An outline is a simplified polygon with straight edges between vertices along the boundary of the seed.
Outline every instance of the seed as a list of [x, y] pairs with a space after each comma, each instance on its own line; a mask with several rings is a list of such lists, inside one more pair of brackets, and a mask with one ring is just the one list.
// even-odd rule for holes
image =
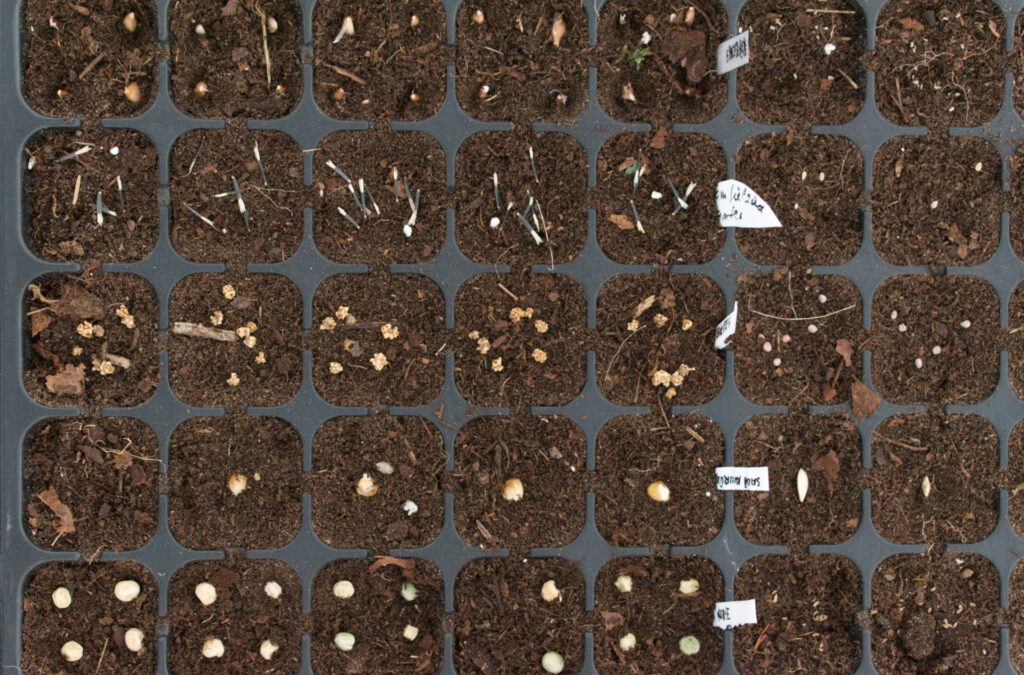
[[344, 89], [339, 86], [332, 94], [333, 100], [338, 101], [342, 100], [346, 93]]
[[790, 335], [786, 334], [784, 335], [783, 335], [781, 339], [783, 343], [787, 343], [788, 344], [791, 340], [792, 339]]
[[679, 592], [684, 595], [692, 595], [698, 592], [700, 586], [698, 580], [691, 578], [680, 581]]
[[280, 84], [279, 84], [274, 88], [274, 93], [279, 96], [283, 96], [286, 92], [286, 90], [284, 86]]
[[352, 16], [346, 16], [339, 31], [332, 42], [335, 44], [339, 43], [343, 37], [355, 35], [354, 22]]
[[907, 331], [907, 327], [905, 324], [901, 323], [902, 324], [899, 324], [897, 328], [900, 333], [904, 333]]
[[898, 312], [897, 310], [893, 310], [890, 315], [891, 320], [896, 320], [898, 317]]
[[364, 497], [371, 497], [377, 494], [379, 490], [379, 486], [377, 486], [370, 474], [364, 473], [357, 483], [356, 489], [357, 495]]
[[552, 41], [555, 47], [559, 47], [562, 39], [565, 36], [567, 28], [563, 18], [562, 13], [558, 12], [555, 16], [550, 33]]
[[684, 24], [689, 27], [693, 26], [695, 21], [695, 17], [696, 15], [694, 6], [690, 6], [687, 10], [684, 16]]
[[818, 177], [819, 182], [824, 182], [825, 178], [825, 173], [823, 172], [819, 172]]
[[202, 653], [205, 658], [210, 659], [219, 658], [223, 656], [225, 652], [225, 648], [223, 642], [217, 638], [209, 638], [202, 644]]
[[383, 353], [377, 352], [370, 361], [371, 364], [375, 370], [379, 372], [388, 365], [388, 361], [386, 356]]
[[139, 584], [133, 580], [121, 580], [115, 585], [114, 592], [115, 597], [120, 601], [125, 603], [133, 601], [140, 595], [141, 589]]
[[232, 387], [237, 387], [240, 383], [240, 379], [236, 372], [231, 372], [229, 377], [226, 381], [227, 384]]
[[627, 593], [631, 592], [633, 584], [632, 578], [627, 575], [619, 575], [614, 582], [616, 589], [623, 593]]
[[130, 33], [134, 33], [138, 26], [137, 18], [135, 12], [128, 12], [123, 18], [121, 23], [124, 29]]
[[780, 366], [782, 362], [781, 358], [776, 357], [772, 362], [773, 366], [778, 367]]
[[916, 368], [918, 369], [922, 369], [923, 367], [923, 360], [920, 358], [916, 358], [914, 362]]
[[125, 631], [124, 638], [125, 645], [128, 650], [137, 653], [143, 650], [144, 632], [137, 628], [131, 628]]
[[394, 472], [394, 468], [390, 463], [385, 461], [376, 462], [375, 466], [376, 470], [382, 474], [386, 475], [390, 475]]
[[268, 661], [272, 659], [280, 647], [276, 644], [268, 639], [261, 642], [259, 651], [261, 656]]
[[682, 331], [689, 331], [693, 326], [693, 321], [687, 318], [682, 320], [681, 327]]
[[141, 90], [138, 84], [134, 82], [130, 82], [125, 87], [123, 92], [126, 99], [133, 103], [139, 103], [142, 95]]
[[402, 508], [405, 513], [410, 517], [416, 513], [417, 513], [419, 509], [417, 504], [411, 500], [408, 500], [403, 503]]
[[970, 328], [971, 324], [971, 320], [965, 320], [960, 323], [961, 327], [967, 329], [965, 328]]
[[279, 28], [279, 25], [276, 19], [272, 16], [268, 16], [266, 20], [267, 30], [270, 34], [276, 33]]
[[979, 160], [974, 166], [975, 171], [980, 173], [981, 172], [983, 168], [983, 164]]
[[268, 581], [264, 587], [264, 591], [268, 597], [275, 600], [281, 597], [283, 590], [279, 583], [275, 581]]
[[532, 358], [537, 362], [542, 364], [546, 362], [548, 357], [546, 352], [539, 348], [535, 348], [532, 353]]
[[517, 502], [523, 498], [524, 494], [524, 486], [522, 482], [519, 478], [510, 478], [505, 481], [502, 488], [502, 496], [506, 501]]
[[809, 486], [809, 480], [806, 472], [802, 467], [798, 471], [796, 479], [797, 495], [800, 502], [803, 503], [806, 498]]
[[193, 90], [194, 94], [199, 97], [204, 97], [207, 93], [211, 91], [207, 84], [203, 81], [199, 81], [194, 87]]
[[414, 91], [412, 93], [411, 91], [409, 98], [411, 102], [418, 102], [420, 99], [420, 95]]
[[933, 200], [930, 204], [930, 208], [933, 210], [938, 208], [939, 203], [938, 200]]
[[930, 479], [926, 475], [922, 480], [921, 487], [922, 493], [925, 499], [929, 497], [932, 487]]
[[638, 103], [631, 83], [626, 83], [622, 88], [621, 98], [627, 102], [634, 103]]
[[628, 633], [621, 638], [620, 637], [619, 646], [621, 651], [627, 652], [633, 649], [636, 645], [637, 640], [633, 633]]
[[484, 14], [481, 9], [477, 9], [472, 15], [472, 19], [475, 23], [479, 25], [484, 23], [485, 19]]
[[485, 99], [489, 95], [490, 89], [489, 85], [484, 84], [478, 90], [478, 99]]
[[236, 290], [231, 284], [227, 284], [221, 287], [222, 293], [224, 297], [228, 300], [234, 299], [236, 295]]
[[335, 635], [333, 641], [337, 648], [342, 651], [347, 652], [352, 650], [356, 642], [355, 636], [353, 634], [346, 632], [340, 632]]
[[339, 598], [344, 599], [351, 598], [354, 594], [354, 586], [349, 580], [340, 580], [334, 584], [332, 590], [334, 595]]
[[700, 649], [700, 642], [695, 636], [689, 635], [679, 639], [679, 649], [684, 655], [691, 656], [697, 654]]
[[770, 353], [772, 350], [772, 345], [770, 342], [766, 341], [762, 346], [764, 351]]
[[814, 324], [809, 324], [807, 328], [808, 332], [812, 334], [818, 332], [818, 327]]
[[542, 598], [547, 602], [551, 602], [555, 600], [560, 599], [562, 595], [555, 582], [553, 579], [548, 579], [543, 585], [541, 591]]
[[827, 302], [827, 298], [828, 297], [823, 294], [818, 294], [818, 299], [819, 303], [824, 304]]
[[51, 596], [53, 604], [59, 609], [65, 609], [71, 605], [72, 597], [70, 590], [62, 586], [54, 590]]
[[549, 324], [541, 319], [538, 319], [534, 321], [534, 326], [537, 332], [542, 334], [547, 332], [549, 329]]
[[84, 649], [81, 644], [75, 641], [68, 641], [63, 644], [60, 651], [65, 660], [69, 662], [76, 662], [82, 659], [84, 653]]
[[670, 497], [670, 491], [666, 483], [662, 481], [654, 481], [648, 485], [646, 491], [649, 498], [656, 502], [663, 503], [669, 501]]
[[381, 327], [381, 331], [382, 335], [385, 339], [390, 340], [396, 339], [399, 335], [399, 329], [391, 324], [387, 323]]
[[941, 346], [935, 345], [931, 350], [933, 355], [937, 355], [941, 354], [942, 350]]
[[57, 97], [62, 100], [68, 97], [70, 95], [67, 91], [62, 89], [58, 89], [56, 92]]
[[206, 37], [206, 30], [202, 24], [196, 24], [194, 30], [195, 34], [201, 37]]
[[245, 475], [239, 474], [230, 474], [228, 481], [228, 487], [233, 496], [238, 496], [247, 489], [247, 479]]
[[418, 26], [420, 22], [418, 15], [414, 14], [413, 14], [410, 19], [410, 28], [414, 28]]
[[564, 668], [564, 659], [558, 652], [549, 651], [542, 656], [541, 665], [545, 672], [555, 675], [562, 672]]
[[409, 624], [404, 627], [403, 633], [403, 637], [407, 640], [411, 642], [416, 640], [418, 636], [419, 630], [416, 626]]
[[403, 582], [400, 593], [403, 598], [408, 602], [414, 602], [418, 596], [418, 589], [410, 582]]

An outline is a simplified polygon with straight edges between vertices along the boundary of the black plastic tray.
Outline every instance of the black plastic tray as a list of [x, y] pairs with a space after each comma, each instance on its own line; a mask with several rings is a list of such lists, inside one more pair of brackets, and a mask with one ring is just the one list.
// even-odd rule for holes
[[[5, 670], [20, 666], [22, 594], [33, 568], [44, 562], [80, 560], [78, 553], [45, 551], [32, 545], [23, 528], [22, 446], [28, 430], [43, 418], [77, 414], [77, 409], [54, 409], [35, 403], [22, 386], [22, 299], [27, 285], [44, 272], [77, 272], [79, 265], [42, 262], [30, 252], [22, 235], [24, 145], [40, 129], [78, 124], [41, 116], [30, 109], [20, 94], [20, 1], [4, 0], [0, 5], [0, 89], [9, 93], [0, 100], [0, 290], [2, 338], [0, 345], [0, 507], [3, 519], [0, 584], [0, 662]], [[180, 134], [194, 128], [223, 126], [223, 120], [199, 120], [182, 115], [169, 99], [168, 63], [159, 61], [159, 98], [144, 114], [133, 119], [104, 119], [103, 126], [134, 128], [148, 135], [159, 152], [160, 238], [152, 255], [135, 264], [102, 266], [107, 271], [131, 271], [149, 280], [160, 299], [160, 330], [166, 330], [169, 292], [178, 280], [197, 271], [222, 271], [224, 266], [190, 264], [176, 254], [168, 238], [168, 159], [171, 145]], [[223, 557], [224, 552], [195, 552], [178, 545], [168, 529], [167, 494], [160, 494], [158, 532], [144, 548], [100, 558], [136, 560], [149, 568], [158, 582], [160, 617], [166, 617], [168, 583], [175, 570], [191, 560]], [[330, 549], [317, 538], [311, 526], [310, 495], [303, 497], [303, 523], [299, 535], [281, 550], [245, 552], [248, 558], [274, 558], [293, 566], [303, 584], [302, 612], [310, 611], [310, 589], [315, 573], [330, 560], [366, 556], [367, 551]], [[898, 553], [924, 552], [924, 545], [895, 545], [882, 538], [872, 526], [870, 494], [864, 490], [859, 530], [842, 544], [810, 546], [811, 553], [839, 553], [851, 559], [861, 571], [864, 609], [870, 608], [871, 576], [881, 560]], [[476, 131], [508, 129], [507, 124], [475, 122], [459, 108], [454, 93], [454, 64], [448, 64], [446, 103], [433, 118], [417, 123], [393, 122], [393, 129], [417, 129], [435, 136], [446, 153], [448, 186], [454, 186], [455, 150]], [[880, 145], [893, 136], [923, 134], [926, 129], [894, 126], [878, 113], [874, 99], [874, 73], [868, 72], [865, 107], [851, 123], [835, 127], [812, 127], [813, 132], [845, 135], [858, 145], [864, 162], [865, 204], [870, 198], [873, 157]], [[303, 437], [303, 470], [310, 470], [313, 432], [325, 421], [340, 414], [367, 414], [365, 408], [339, 408], [324, 403], [312, 386], [310, 353], [304, 354], [303, 388], [288, 404], [274, 408], [249, 408], [250, 414], [271, 414], [289, 421]], [[366, 269], [329, 262], [319, 254], [312, 241], [312, 209], [304, 209], [304, 239], [298, 252], [282, 264], [249, 266], [251, 271], [273, 271], [290, 277], [304, 295], [303, 327], [310, 330], [312, 296], [321, 282], [335, 273]], [[649, 553], [647, 548], [617, 549], [599, 535], [594, 518], [594, 494], [589, 493], [584, 531], [571, 545], [558, 549], [534, 549], [533, 556], [562, 556], [579, 564], [586, 582], [586, 609], [592, 611], [594, 582], [600, 569], [614, 557]], [[166, 472], [169, 435], [182, 420], [221, 411], [187, 407], [176, 398], [168, 385], [166, 352], [160, 352], [161, 383], [149, 403], [129, 409], [105, 409], [103, 414], [135, 416], [150, 425], [159, 439], [162, 472]], [[744, 540], [733, 522], [733, 496], [727, 492], [722, 530], [708, 545], [672, 548], [670, 553], [706, 556], [722, 570], [728, 600], [738, 568], [753, 555], [785, 552], [785, 547], [759, 547]], [[884, 262], [872, 247], [871, 216], [866, 212], [861, 250], [848, 264], [814, 268], [814, 272], [840, 274], [855, 283], [862, 294], [864, 325], [868, 329], [874, 289], [895, 274], [928, 273], [925, 267], [898, 267]], [[321, 113], [312, 99], [312, 65], [306, 63], [303, 98], [292, 115], [280, 120], [251, 122], [249, 127], [276, 129], [290, 134], [302, 148], [312, 148], [333, 131], [368, 128], [368, 122], [340, 122]], [[467, 278], [494, 268], [472, 263], [459, 252], [454, 235], [454, 211], [448, 210], [446, 247], [426, 265], [394, 265], [391, 271], [420, 272], [437, 282], [445, 294], [447, 328], [453, 328], [455, 292]], [[613, 405], [600, 395], [594, 375], [594, 352], [587, 353], [588, 381], [578, 398], [563, 408], [533, 408], [534, 413], [559, 413], [575, 421], [587, 434], [587, 469], [593, 471], [595, 442], [599, 429], [614, 416], [647, 410]], [[588, 186], [595, 187], [595, 158], [604, 141], [621, 130], [649, 131], [650, 125], [616, 123], [596, 103], [596, 69], [589, 71], [589, 101], [574, 126], [534, 125], [537, 130], [563, 129], [580, 141], [588, 155]], [[445, 494], [445, 525], [439, 537], [426, 548], [395, 553], [429, 559], [442, 571], [445, 582], [445, 612], [452, 612], [455, 575], [468, 560], [489, 554], [467, 545], [457, 534], [453, 522], [453, 494]], [[741, 116], [736, 97], [736, 74], [728, 75], [728, 101], [722, 113], [709, 123], [674, 125], [676, 132], [700, 132], [716, 139], [726, 151], [728, 177], [734, 176], [735, 155], [747, 137], [780, 129], [752, 123]], [[594, 209], [588, 211], [588, 241], [580, 257], [555, 269], [574, 278], [586, 288], [589, 328], [593, 328], [596, 297], [603, 282], [620, 273], [649, 270], [649, 266], [625, 266], [610, 262], [597, 245]], [[986, 279], [1000, 295], [1000, 325], [1007, 328], [1009, 296], [1024, 275], [1024, 263], [1011, 251], [1008, 213], [1003, 213], [998, 251], [983, 265], [946, 269], [947, 274], [972, 274]], [[452, 469], [452, 443], [459, 427], [475, 416], [505, 412], [470, 407], [454, 387], [452, 353], [448, 353], [444, 391], [433, 404], [420, 408], [391, 408], [394, 413], [419, 415], [439, 423]], [[726, 352], [726, 383], [715, 399], [698, 410], [718, 423], [725, 436], [725, 465], [732, 465], [734, 435], [745, 420], [756, 414], [784, 409], [751, 405], [735, 388], [733, 354]], [[988, 418], [999, 434], [1001, 467], [1007, 466], [1007, 440], [1024, 407], [1009, 385], [1007, 352], [1001, 351], [999, 387], [986, 401], [973, 406], [946, 406], [947, 412], [971, 412]], [[1024, 544], [1008, 523], [1006, 490], [1000, 496], [1000, 522], [988, 538], [976, 544], [949, 545], [949, 550], [975, 552], [988, 558], [1000, 572], [1001, 606], [1007, 607], [1009, 575]], [[985, 137], [997, 147], [1003, 160], [1003, 191], [1009, 191], [1009, 156], [1024, 138], [1024, 123], [1012, 107], [1012, 74], [1005, 74], [1003, 107], [994, 121], [982, 128], [950, 129], [951, 134]], [[772, 269], [745, 261], [731, 232], [720, 254], [708, 264], [673, 267], [673, 271], [701, 273], [718, 283], [730, 308], [740, 274]], [[859, 425], [865, 468], [870, 465], [870, 443], [875, 426], [890, 415], [922, 410], [925, 406], [898, 406], [883, 402], [876, 413]], [[860, 0], [867, 23], [867, 49], [873, 49], [875, 24], [883, 0]], [[303, 54], [312, 54], [311, 16], [316, 0], [299, 0], [303, 14]], [[157, 646], [158, 673], [167, 673], [168, 628], [163, 620]], [[446, 621], [443, 673], [454, 673], [451, 622]], [[168, 0], [157, 0], [158, 40], [166, 45]], [[1010, 673], [1008, 630], [1001, 627], [999, 673]], [[454, 44], [457, 0], [443, 0], [447, 13], [447, 40]], [[597, 15], [603, 0], [587, 1], [591, 44], [596, 43]], [[861, 672], [872, 673], [869, 629], [863, 629]], [[725, 632], [722, 673], [734, 673], [731, 632]], [[999, 0], [1008, 27], [1014, 26], [1021, 1]], [[732, 34], [744, 0], [724, 0]], [[593, 637], [587, 632], [583, 673], [594, 673]], [[311, 673], [308, 635], [303, 637], [301, 673]], [[312, 183], [312, 153], [304, 153], [304, 182]], [[849, 412], [849, 404], [812, 408], [811, 412]], [[863, 381], [871, 383], [871, 354], [865, 351]], [[1011, 51], [1013, 30], [1007, 30], [1006, 51]], [[692, 411], [697, 407], [673, 407], [674, 414]]]

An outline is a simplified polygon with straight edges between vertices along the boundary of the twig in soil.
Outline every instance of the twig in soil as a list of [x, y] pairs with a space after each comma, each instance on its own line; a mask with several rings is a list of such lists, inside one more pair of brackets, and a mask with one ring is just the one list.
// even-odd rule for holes
[[610, 371], [617, 357], [628, 340], [646, 327], [646, 325], [642, 325], [628, 335], [620, 344], [609, 363], [605, 375], [605, 381], [610, 380]]
[[359, 224], [342, 208], [343, 207], [338, 206], [337, 209], [342, 216], [359, 231], [360, 228]]
[[101, 349], [101, 358], [108, 361], [114, 365], [126, 370], [130, 369], [132, 365], [132, 361], [125, 357], [107, 352], [107, 343], [104, 343]]
[[528, 146], [528, 155], [530, 162], [532, 172], [535, 180], [538, 184], [540, 183], [536, 168], [533, 149], [532, 146]]
[[542, 207], [539, 201], [536, 204], [538, 213], [542, 224], [545, 236], [545, 240], [549, 242], [549, 232], [548, 228]]
[[639, 184], [639, 183], [643, 169], [641, 165], [641, 155], [638, 153], [637, 157], [634, 162], [633, 185], [633, 192], [635, 192]]
[[123, 214], [126, 210], [123, 187], [122, 180], [119, 174], [116, 179], [118, 194], [119, 202], [121, 211]]
[[70, 153], [66, 154], [62, 156], [56, 160], [57, 163], [61, 163], [81, 156], [91, 151], [93, 146], [89, 145], [86, 145]]
[[82, 80], [88, 73], [92, 71], [97, 64], [102, 60], [105, 55], [105, 52], [100, 52], [94, 59], [93, 58], [80, 73], [78, 77], [79, 80]]
[[106, 650], [109, 638], [105, 638], [103, 646], [101, 652], [94, 675], [99, 673]]
[[638, 211], [636, 207], [635, 203], [631, 198], [630, 202], [632, 211], [634, 217], [637, 230], [641, 233], [645, 235], [645, 230], [639, 217]]
[[263, 165], [262, 163], [258, 145], [258, 142], [254, 142], [254, 153], [260, 172], [262, 180], [265, 186], [269, 185], [268, 179]]
[[234, 193], [236, 197], [239, 211], [243, 216], [247, 232], [250, 230], [250, 221], [246, 206], [238, 183], [235, 177], [231, 177]]
[[327, 65], [338, 74], [350, 79], [358, 84], [365, 86], [367, 81], [348, 69], [343, 68], [332, 64]]
[[855, 90], [859, 90], [859, 87], [855, 81], [840, 68], [837, 67], [838, 72], [844, 77]]
[[518, 297], [514, 294], [506, 287], [500, 282], [497, 284], [499, 288], [513, 299], [513, 301], [517, 302], [519, 301]]
[[215, 222], [201, 214], [187, 203], [183, 202], [183, 206], [190, 212], [204, 223], [222, 234], [227, 234], [226, 228], [217, 228]]
[[205, 143], [206, 137], [202, 138], [187, 172], [186, 176], [191, 175], [200, 153]]
[[76, 180], [74, 191], [73, 193], [72, 206], [76, 206], [79, 197], [81, 184], [82, 175], [80, 173]]
[[856, 305], [851, 305], [822, 315], [807, 317], [782, 317], [770, 314], [764, 313], [748, 308], [750, 312], [768, 318], [781, 321], [804, 321], [824, 319], [856, 308]]
[[259, 16], [261, 21], [262, 43], [264, 53], [267, 79], [268, 88], [271, 84], [271, 60], [268, 43], [267, 17], [257, 1], [254, 5], [253, 11]]
[[853, 10], [827, 9], [827, 8], [818, 9], [814, 8], [806, 8], [805, 12], [812, 14], [831, 14], [852, 15], [857, 13]]
[[200, 324], [188, 322], [174, 322], [171, 329], [172, 333], [179, 335], [209, 339], [225, 342], [236, 342], [238, 338], [237, 334], [231, 330], [206, 327]]
[[493, 189], [496, 206], [499, 211], [501, 210], [501, 203], [499, 190], [498, 183], [498, 175], [495, 171], [492, 175], [492, 179]]

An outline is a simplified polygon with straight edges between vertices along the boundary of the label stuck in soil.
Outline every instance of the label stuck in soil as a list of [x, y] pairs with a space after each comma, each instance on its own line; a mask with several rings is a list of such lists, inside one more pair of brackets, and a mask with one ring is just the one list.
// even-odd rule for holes
[[769, 474], [767, 465], [760, 467], [716, 467], [717, 489], [721, 491], [753, 491], [764, 492], [769, 491]]
[[716, 327], [715, 346], [717, 350], [725, 349], [728, 345], [729, 338], [735, 333], [738, 313], [738, 302], [734, 302], [734, 307], [731, 313], [726, 316]]
[[753, 598], [749, 600], [722, 602], [716, 603], [714, 614], [714, 627], [726, 630], [739, 626], [757, 623], [756, 612], [756, 602]]
[[749, 30], [721, 42], [717, 49], [717, 71], [721, 75], [747, 64], [749, 60]]
[[716, 201], [719, 214], [719, 219], [721, 227], [753, 228], [757, 229], [783, 227], [769, 205], [753, 190], [742, 182], [732, 179], [718, 182], [716, 192]]

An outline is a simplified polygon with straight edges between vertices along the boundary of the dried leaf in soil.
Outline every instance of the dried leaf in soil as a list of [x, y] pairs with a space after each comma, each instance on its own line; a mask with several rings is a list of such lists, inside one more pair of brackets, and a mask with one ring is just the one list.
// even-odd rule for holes
[[90, 319], [103, 319], [105, 312], [104, 303], [95, 295], [75, 286], [68, 285], [62, 289], [61, 298], [49, 308], [58, 316], [65, 316], [75, 321]]
[[847, 367], [852, 367], [852, 357], [854, 354], [854, 349], [852, 343], [847, 339], [844, 338], [837, 340], [835, 350], [838, 353], [842, 356]]
[[52, 316], [46, 312], [38, 312], [31, 315], [31, 327], [30, 329], [32, 338], [47, 328], [52, 321]]
[[698, 84], [703, 79], [703, 75], [707, 70], [707, 61], [705, 53], [706, 36], [704, 32], [692, 30], [677, 26], [672, 26], [666, 33], [663, 45], [664, 50], [670, 61], [686, 70], [687, 79], [690, 84]]
[[869, 416], [874, 413], [881, 401], [880, 397], [872, 391], [858, 379], [854, 379], [851, 388], [853, 400], [853, 412], [857, 419], [862, 422]]
[[623, 625], [624, 621], [623, 616], [619, 613], [606, 611], [602, 611], [602, 618], [603, 618], [606, 630], [610, 630], [618, 626]]
[[622, 214], [611, 214], [609, 217], [609, 221], [616, 225], [619, 229], [626, 230], [630, 230], [634, 228], [634, 222], [626, 216]]
[[36, 495], [54, 514], [59, 520], [54, 526], [55, 531], [59, 534], [71, 534], [75, 532], [74, 517], [70, 508], [61, 502], [54, 488], [52, 486]]
[[838, 476], [840, 469], [840, 461], [838, 455], [834, 450], [830, 450], [828, 453], [818, 458], [812, 465], [811, 470], [823, 472], [830, 486], [834, 483]]
[[46, 387], [52, 393], [59, 395], [66, 395], [77, 396], [83, 394], [85, 390], [85, 377], [83, 372], [79, 369], [67, 363], [58, 373], [46, 376]]

